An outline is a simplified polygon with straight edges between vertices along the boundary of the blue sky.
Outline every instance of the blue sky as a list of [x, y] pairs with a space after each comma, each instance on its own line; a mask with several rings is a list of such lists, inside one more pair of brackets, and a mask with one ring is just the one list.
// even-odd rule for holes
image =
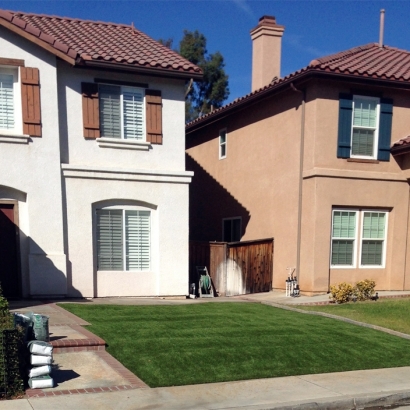
[[226, 63], [225, 69], [229, 77], [230, 94], [228, 102], [251, 91], [251, 43], [249, 31], [256, 26], [259, 18], [264, 15], [272, 15], [276, 17], [277, 23], [286, 26], [282, 44], [282, 77], [307, 65], [312, 59], [379, 40], [380, 9], [386, 9], [384, 44], [395, 47], [410, 50], [410, 1], [406, 0], [354, 0], [288, 0], [282, 1], [268, 0], [264, 1], [254, 0], [96, 0], [57, 0], [25, 1], [13, 0], [0, 2], [0, 8], [9, 10], [48, 14], [129, 24], [134, 23], [135, 27], [156, 39], [172, 38], [176, 47], [182, 37], [183, 30], [198, 30], [206, 36], [208, 52], [221, 51]]

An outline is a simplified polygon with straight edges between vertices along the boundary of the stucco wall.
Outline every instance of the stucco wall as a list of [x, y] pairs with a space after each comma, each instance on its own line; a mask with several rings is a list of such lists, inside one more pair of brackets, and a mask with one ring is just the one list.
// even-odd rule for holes
[[18, 201], [19, 215], [22, 292], [24, 296], [32, 295], [51, 294], [57, 295], [66, 293], [66, 261], [63, 244], [63, 227], [59, 152], [57, 94], [56, 62], [54, 57], [23, 39], [0, 27], [0, 57], [4, 58], [23, 59], [26, 67], [35, 67], [39, 69], [41, 89], [42, 138], [18, 139], [3, 133], [0, 137], [1, 158], [0, 165], [0, 199], [14, 199]]
[[[81, 296], [124, 296], [185, 295], [188, 291], [188, 189], [192, 174], [185, 171], [184, 134], [184, 80], [178, 80], [73, 68], [40, 48], [0, 27], [0, 58], [24, 59], [26, 67], [36, 67], [40, 69], [42, 129], [42, 138], [0, 135], [2, 158], [0, 165], [0, 200], [15, 200], [19, 211], [19, 217], [22, 291], [24, 296], [58, 295]], [[81, 82], [93, 82], [95, 78], [144, 83], [151, 89], [161, 90], [163, 114], [163, 145], [146, 144], [141, 150], [124, 146], [113, 148], [93, 140], [83, 139]], [[151, 269], [149, 273], [123, 272], [110, 275], [106, 271], [97, 276], [95, 258], [95, 224], [92, 218], [97, 203], [146, 203], [153, 207]]]
[[[69, 295], [83, 297], [185, 295], [188, 290], [188, 185], [190, 178], [187, 173], [173, 174], [159, 176], [147, 175], [140, 171], [134, 170], [114, 169], [102, 171], [95, 167], [87, 174], [76, 168], [68, 165], [63, 167], [67, 196], [67, 219], [70, 268], [69, 273]], [[119, 272], [97, 271], [96, 256], [96, 232], [95, 209], [111, 205], [124, 206], [139, 206], [151, 211], [151, 268], [149, 272]]]
[[[301, 281], [302, 292], [326, 292], [329, 285], [342, 281], [354, 282], [367, 278], [376, 280], [378, 289], [395, 290], [408, 289], [410, 285], [407, 250], [409, 194], [406, 160], [397, 160], [391, 156], [389, 161], [353, 161], [337, 158], [338, 119], [339, 113], [339, 93], [372, 93], [394, 101], [391, 143], [407, 135], [410, 125], [408, 92], [386, 88], [378, 89], [357, 84], [313, 80], [300, 87], [305, 89], [306, 95], [303, 150], [300, 255], [300, 271], [296, 273]], [[284, 288], [288, 268], [297, 266], [298, 217], [301, 125], [300, 94], [289, 90], [248, 107], [187, 135], [187, 153], [192, 169], [208, 177], [193, 179], [191, 202], [191, 239], [221, 240], [221, 218], [239, 210], [235, 206], [238, 202], [247, 214], [242, 240], [275, 237], [273, 288]], [[354, 207], [358, 209], [384, 209], [388, 211], [388, 231], [385, 268], [377, 269], [356, 268], [352, 269], [330, 269], [331, 221], [332, 209], [338, 207]], [[218, 130], [225, 127], [228, 134], [227, 159], [218, 160]], [[221, 205], [216, 196], [204, 205], [212, 190], [216, 193], [229, 193], [232, 198]], [[213, 232], [204, 222], [214, 227]], [[209, 193], [201, 197], [201, 191]], [[200, 236], [204, 230], [208, 236]], [[193, 201], [200, 205], [194, 208]]]

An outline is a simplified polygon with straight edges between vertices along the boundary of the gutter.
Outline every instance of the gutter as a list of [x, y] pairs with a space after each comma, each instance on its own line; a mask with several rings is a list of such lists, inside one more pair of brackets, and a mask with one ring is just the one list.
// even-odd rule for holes
[[178, 72], [167, 69], [157, 68], [147, 68], [135, 66], [131, 66], [126, 64], [115, 63], [95, 61], [86, 61], [82, 60], [80, 64], [75, 65], [80, 68], [108, 69], [112, 71], [132, 72], [147, 75], [165, 77], [172, 78], [189, 80], [190, 79], [199, 80], [203, 80], [203, 74], [195, 72]]
[[297, 244], [296, 267], [297, 282], [300, 286], [300, 276], [301, 278], [300, 269], [300, 260], [301, 238], [301, 232], [302, 210], [302, 205], [303, 175], [304, 151], [305, 124], [305, 108], [306, 92], [296, 88], [293, 83], [290, 83], [290, 88], [294, 91], [302, 94], [302, 102], [301, 123], [300, 146], [299, 172], [298, 197], [298, 211], [297, 234]]

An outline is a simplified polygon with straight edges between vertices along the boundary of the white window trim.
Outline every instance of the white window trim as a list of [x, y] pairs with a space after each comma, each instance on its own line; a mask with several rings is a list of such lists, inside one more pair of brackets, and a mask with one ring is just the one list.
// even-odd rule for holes
[[[145, 273], [153, 271], [152, 263], [153, 225], [153, 213], [152, 209], [141, 206], [135, 206], [125, 205], [123, 206], [116, 205], [112, 206], [106, 206], [99, 208], [95, 208], [95, 233], [96, 243], [95, 247], [96, 253], [95, 252], [96, 263], [98, 267], [98, 243], [97, 245], [98, 238], [97, 215], [98, 211], [107, 210], [122, 210], [123, 232], [123, 245], [122, 249], [123, 257], [123, 270], [99, 270], [97, 267], [97, 272], [112, 273], [117, 273], [121, 272], [130, 273]], [[149, 268], [142, 270], [126, 270], [126, 249], [125, 232], [126, 228], [125, 223], [125, 211], [150, 211], [149, 246]]]
[[[360, 263], [359, 268], [366, 269], [381, 269], [385, 268], [386, 254], [387, 231], [388, 229], [388, 214], [390, 213], [385, 210], [363, 209], [361, 211], [361, 220], [360, 243], [360, 247], [359, 251], [360, 259]], [[364, 213], [367, 212], [376, 212], [385, 214], [385, 218], [384, 237], [382, 240], [383, 244], [382, 255], [382, 265], [362, 265], [361, 257], [362, 253], [362, 248], [363, 240], [370, 240], [367, 238], [363, 238], [363, 227]]]
[[99, 147], [110, 148], [120, 148], [133, 150], [137, 150], [148, 151], [152, 146], [150, 142], [142, 141], [143, 140], [124, 139], [110, 138], [106, 137], [96, 138], [97, 144], [98, 142]]
[[[224, 128], [220, 130], [219, 131], [219, 140], [218, 138], [219, 143], [218, 148], [219, 146], [219, 159], [225, 159], [227, 156], [227, 130], [228, 129]], [[221, 136], [223, 132], [225, 135], [225, 143], [221, 142]], [[222, 147], [224, 147], [225, 153], [226, 154], [222, 155]]]
[[[332, 211], [330, 245], [330, 268], [333, 269], [385, 269], [386, 261], [386, 256], [388, 225], [388, 221], [389, 211], [385, 209], [377, 209], [359, 208], [361, 209], [353, 208], [334, 208]], [[335, 211], [340, 211], [355, 212], [356, 216], [355, 237], [353, 241], [354, 244], [353, 249], [353, 261], [352, 265], [332, 265], [331, 261], [333, 246], [333, 240], [342, 239], [347, 239], [345, 238], [341, 238], [333, 237], [332, 231], [333, 229], [333, 220]], [[386, 215], [385, 222], [384, 236], [383, 240], [382, 263], [381, 265], [362, 265], [361, 260], [362, 244], [364, 239], [363, 238], [363, 229], [364, 213], [366, 212], [373, 212], [383, 213]]]
[[[103, 137], [97, 139], [101, 147], [109, 147], [114, 148], [119, 147], [132, 149], [137, 149], [148, 150], [148, 146], [146, 149], [146, 144], [150, 145], [150, 143], [146, 142], [146, 103], [145, 88], [131, 86], [106, 83], [98, 83], [99, 86], [111, 86], [120, 88], [120, 112], [121, 134], [121, 138], [117, 138]], [[125, 89], [135, 90], [139, 92], [143, 95], [142, 102], [142, 129], [141, 127], [142, 139], [130, 138], [124, 138], [124, 109], [123, 98]], [[100, 126], [101, 124], [101, 115], [100, 117]], [[134, 146], [133, 148], [130, 146]], [[100, 105], [100, 99], [99, 102]]]
[[356, 209], [336, 208], [332, 210], [331, 231], [331, 236], [330, 263], [331, 259], [333, 250], [333, 240], [351, 240], [351, 238], [345, 238], [333, 237], [333, 229], [334, 213], [340, 211], [344, 211], [354, 213], [356, 214], [355, 235], [353, 239], [353, 250], [352, 265], [331, 265], [331, 269], [352, 269], [356, 268], [358, 242], [359, 230], [359, 217], [360, 211]]
[[[239, 217], [233, 217], [223, 218], [222, 221], [222, 238], [224, 241], [225, 235], [225, 229], [224, 224], [225, 226], [225, 221], [231, 220], [229, 221], [238, 220], [239, 220], [240, 228], [240, 237], [242, 233], [242, 217], [238, 216]], [[235, 241], [234, 241], [232, 242], [237, 242]], [[232, 225], [231, 228], [232, 230]], [[232, 235], [232, 232], [231, 233]]]
[[[0, 73], [8, 74], [13, 76], [13, 92], [14, 124], [14, 128], [10, 129], [0, 128], [0, 134], [2, 142], [27, 143], [29, 138], [30, 137], [23, 134], [22, 106], [21, 101], [21, 94], [20, 73], [18, 67], [0, 66]], [[14, 141], [14, 137], [16, 138]]]
[[[353, 95], [352, 118], [351, 140], [350, 158], [365, 159], [377, 159], [378, 148], [379, 140], [380, 116], [380, 98], [360, 95]], [[354, 120], [355, 100], [360, 98], [365, 100], [376, 101], [376, 127], [354, 126], [353, 122]], [[373, 152], [372, 156], [359, 155], [355, 155], [352, 153], [353, 145], [353, 132], [354, 128], [369, 130], [374, 130], [374, 135]]]

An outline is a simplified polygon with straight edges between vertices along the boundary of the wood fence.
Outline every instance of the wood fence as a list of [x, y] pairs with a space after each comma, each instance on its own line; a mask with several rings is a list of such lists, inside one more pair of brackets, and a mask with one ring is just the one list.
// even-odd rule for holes
[[190, 283], [197, 281], [196, 266], [206, 266], [211, 277], [217, 294], [221, 296], [229, 296], [270, 291], [272, 288], [273, 266], [273, 256], [274, 242], [272, 238], [259, 240], [232, 243], [220, 242], [204, 242], [190, 241], [189, 257], [190, 277]]

